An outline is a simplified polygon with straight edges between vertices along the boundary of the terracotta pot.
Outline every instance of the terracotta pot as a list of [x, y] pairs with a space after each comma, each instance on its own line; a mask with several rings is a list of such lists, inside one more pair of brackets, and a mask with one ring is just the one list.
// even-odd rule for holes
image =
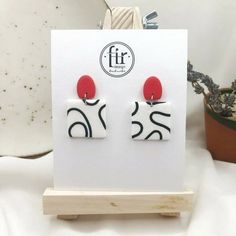
[[[214, 112], [207, 106], [205, 101], [204, 100], [205, 114], [205, 128], [207, 148], [210, 152], [212, 155], [213, 159], [223, 161], [236, 163], [236, 121], [225, 118], [219, 115]], [[222, 93], [226, 93], [231, 91], [233, 90], [227, 89], [222, 89]]]

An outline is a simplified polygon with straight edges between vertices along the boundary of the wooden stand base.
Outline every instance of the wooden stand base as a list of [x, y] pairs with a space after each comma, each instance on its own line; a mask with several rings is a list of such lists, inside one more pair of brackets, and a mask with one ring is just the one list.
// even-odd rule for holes
[[45, 215], [57, 215], [59, 219], [67, 219], [65, 220], [77, 219], [78, 215], [97, 214], [120, 214], [143, 213], [159, 213], [165, 216], [179, 216], [180, 212], [191, 211], [193, 202], [193, 191], [177, 192], [149, 192], [109, 191], [80, 191], [54, 190], [52, 187], [45, 190], [43, 197], [43, 210]]

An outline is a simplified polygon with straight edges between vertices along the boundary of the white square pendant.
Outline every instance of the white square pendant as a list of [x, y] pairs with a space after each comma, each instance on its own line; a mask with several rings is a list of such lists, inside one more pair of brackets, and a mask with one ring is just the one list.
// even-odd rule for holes
[[70, 138], [106, 138], [106, 105], [105, 100], [101, 99], [90, 99], [86, 100], [78, 99], [68, 99], [67, 102], [67, 132]]
[[152, 104], [149, 102], [139, 102], [135, 101], [137, 102], [132, 103], [132, 139], [137, 140], [169, 140], [171, 131], [171, 104], [168, 102], [153, 102]]

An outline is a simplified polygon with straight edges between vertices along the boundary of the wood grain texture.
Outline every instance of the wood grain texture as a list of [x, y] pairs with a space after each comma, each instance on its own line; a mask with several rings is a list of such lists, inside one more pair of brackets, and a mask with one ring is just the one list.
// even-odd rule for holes
[[147, 192], [107, 191], [80, 191], [72, 190], [68, 191], [64, 190], [56, 190], [49, 188], [45, 190], [43, 197], [43, 206], [44, 214], [51, 215], [76, 215], [99, 214], [118, 214], [141, 213], [176, 213], [186, 211], [191, 211], [193, 202], [193, 192], [189, 191], [183, 192]]

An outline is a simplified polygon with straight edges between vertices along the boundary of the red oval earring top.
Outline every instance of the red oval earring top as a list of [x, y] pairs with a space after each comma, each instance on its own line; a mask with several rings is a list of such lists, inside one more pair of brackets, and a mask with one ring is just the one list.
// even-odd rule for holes
[[94, 98], [96, 90], [94, 81], [93, 80], [90, 76], [86, 75], [82, 75], [84, 76], [81, 76], [77, 83], [77, 92], [78, 96], [82, 99], [90, 99]]
[[143, 94], [145, 99], [148, 100], [157, 100], [161, 98], [162, 94], [162, 86], [160, 81], [157, 77], [153, 76], [150, 76], [145, 82], [143, 88]]

